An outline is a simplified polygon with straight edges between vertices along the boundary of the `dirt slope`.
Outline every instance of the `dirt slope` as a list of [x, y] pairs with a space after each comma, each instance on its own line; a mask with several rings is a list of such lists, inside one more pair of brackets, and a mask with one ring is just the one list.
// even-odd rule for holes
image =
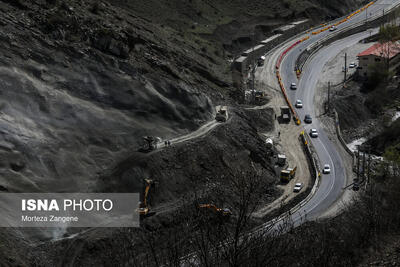
[[[229, 96], [235, 91], [231, 86], [228, 52], [223, 50], [223, 44], [229, 44], [255, 25], [270, 25], [271, 29], [275, 26], [297, 17], [312, 16], [312, 10], [323, 10], [324, 14], [335, 16], [357, 6], [361, 1], [332, 1], [333, 11], [328, 11], [328, 4], [319, 5], [312, 1], [295, 2], [274, 0], [266, 5], [264, 1], [152, 1], [15, 0], [0, 0], [0, 172], [0, 190], [12, 192], [34, 192], [41, 191], [62, 192], [123, 191], [140, 192], [144, 175], [159, 180], [161, 187], [151, 204], [163, 214], [163, 206], [179, 207], [175, 203], [186, 197], [189, 189], [207, 190], [217, 183], [224, 183], [223, 176], [227, 169], [257, 172], [265, 177], [265, 204], [275, 196], [275, 178], [259, 131], [271, 131], [273, 112], [269, 110], [259, 114], [244, 111]], [[153, 135], [168, 139], [192, 132], [202, 125], [214, 119], [214, 106], [223, 103], [232, 107], [232, 120], [204, 137], [150, 154], [137, 153], [142, 135]], [[0, 265], [19, 264], [17, 253], [29, 257], [28, 251], [20, 252], [11, 245], [1, 248], [6, 256]], [[15, 236], [26, 239], [19, 246], [23, 249], [31, 234], [26, 231], [7, 230], [1, 237], [2, 243], [9, 244]], [[224, 27], [238, 33], [223, 37]], [[262, 126], [254, 123], [261, 115], [264, 119]], [[71, 254], [80, 253], [71, 245]], [[40, 266], [48, 265], [45, 258]], [[270, 34], [268, 26], [265, 35]]]
[[174, 0], [126, 1], [121, 0], [109, 2], [129, 9], [136, 14], [146, 14], [146, 18], [160, 25], [167, 25], [184, 32], [188, 31], [199, 35], [210, 40], [221, 42], [230, 52], [236, 52], [244, 47], [251, 46], [254, 33], [258, 40], [272, 34], [275, 29], [288, 22], [301, 18], [309, 18], [317, 22], [338, 17], [354, 9], [358, 6], [367, 1], [359, 0], [344, 1], [332, 0], [325, 1], [311, 0], [303, 0], [299, 1], [287, 0], [271, 0], [266, 2], [261, 0], [234, 0], [230, 1], [216, 0], [194, 0], [186, 1]]

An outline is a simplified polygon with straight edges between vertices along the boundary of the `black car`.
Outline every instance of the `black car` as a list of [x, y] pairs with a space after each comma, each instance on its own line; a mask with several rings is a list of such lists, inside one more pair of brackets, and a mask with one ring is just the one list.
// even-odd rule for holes
[[312, 123], [312, 120], [311, 115], [307, 114], [306, 116], [305, 114], [304, 122], [306, 123], [310, 123], [308, 124]]
[[358, 183], [354, 183], [353, 186], [353, 188], [351, 188], [355, 191], [358, 191], [360, 189], [360, 185]]

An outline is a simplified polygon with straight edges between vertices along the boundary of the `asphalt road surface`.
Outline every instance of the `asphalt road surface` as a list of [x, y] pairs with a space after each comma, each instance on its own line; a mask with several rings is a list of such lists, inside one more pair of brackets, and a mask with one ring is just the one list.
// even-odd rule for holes
[[[316, 35], [309, 35], [310, 39], [301, 43], [293, 49], [286, 55], [281, 64], [280, 73], [289, 97], [293, 105], [297, 99], [303, 100], [303, 109], [297, 109], [297, 112], [307, 133], [312, 128], [317, 128], [320, 137], [312, 139], [312, 143], [318, 155], [319, 161], [322, 169], [324, 164], [329, 164], [331, 169], [330, 174], [322, 174], [319, 188], [313, 197], [299, 210], [290, 216], [295, 226], [299, 225], [303, 220], [312, 220], [317, 218], [334, 203], [341, 196], [347, 180], [345, 168], [339, 153], [324, 131], [319, 120], [314, 107], [314, 95], [317, 83], [324, 65], [333, 57], [339, 54], [341, 50], [369, 36], [370, 32], [359, 33], [335, 42], [330, 45], [319, 50], [307, 64], [304, 69], [299, 82], [294, 71], [296, 60], [307, 47], [325, 37], [333, 32], [326, 31]], [[346, 22], [337, 26], [337, 31], [343, 28], [360, 22], [371, 16], [375, 16], [379, 14], [383, 14], [383, 10], [387, 11], [400, 2], [392, 0], [382, 0], [375, 3], [366, 10], [354, 16]], [[305, 114], [310, 114], [313, 120], [313, 124], [304, 124], [304, 118]], [[298, 85], [296, 90], [290, 90], [290, 84], [295, 81]], [[288, 44], [289, 45], [295, 41], [291, 40]]]

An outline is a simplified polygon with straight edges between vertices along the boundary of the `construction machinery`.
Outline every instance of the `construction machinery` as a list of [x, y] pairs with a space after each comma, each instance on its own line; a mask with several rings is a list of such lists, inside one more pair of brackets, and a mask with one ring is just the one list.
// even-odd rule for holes
[[215, 119], [220, 122], [226, 122], [228, 118], [228, 113], [227, 106], [221, 106], [217, 109], [217, 113]]
[[281, 182], [287, 183], [292, 179], [294, 178], [296, 173], [297, 167], [293, 168], [288, 168], [285, 170], [281, 170], [280, 177]]
[[262, 91], [256, 91], [255, 94], [255, 99], [256, 101], [260, 101], [265, 97], [265, 93]]
[[266, 147], [269, 149], [272, 149], [273, 147], [273, 140], [271, 138], [267, 138], [265, 142], [266, 143]]
[[143, 139], [142, 150], [145, 151], [152, 151], [158, 148], [159, 144], [163, 141], [162, 140], [160, 137], [148, 136], [144, 136]]
[[223, 217], [228, 217], [232, 215], [232, 213], [230, 209], [229, 208], [225, 208], [221, 209], [222, 208], [218, 208], [213, 204], [200, 204], [199, 207], [200, 208], [210, 209], [216, 213], [217, 214]]
[[261, 56], [257, 61], [257, 65], [259, 66], [263, 66], [266, 58], [265, 56]]
[[290, 121], [290, 108], [287, 106], [282, 106], [280, 107], [281, 111], [281, 114], [282, 122], [286, 122], [289, 123]]
[[283, 154], [278, 154], [277, 157], [277, 164], [280, 166], [284, 166], [286, 163], [286, 156]]
[[139, 203], [139, 206], [138, 211], [140, 215], [144, 215], [145, 216], [149, 214], [150, 209], [148, 205], [148, 197], [150, 189], [154, 184], [154, 181], [150, 179], [144, 179], [146, 187], [145, 188], [144, 194], [143, 201]]

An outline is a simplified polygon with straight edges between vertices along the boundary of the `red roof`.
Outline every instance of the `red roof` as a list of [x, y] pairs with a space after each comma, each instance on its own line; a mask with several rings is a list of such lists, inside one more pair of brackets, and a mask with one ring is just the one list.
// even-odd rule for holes
[[388, 58], [390, 59], [394, 57], [398, 54], [400, 53], [400, 45], [396, 42], [387, 42], [387, 43], [380, 44], [382, 43], [377, 43], [375, 44], [358, 55], [358, 57], [373, 55], [380, 57]]

